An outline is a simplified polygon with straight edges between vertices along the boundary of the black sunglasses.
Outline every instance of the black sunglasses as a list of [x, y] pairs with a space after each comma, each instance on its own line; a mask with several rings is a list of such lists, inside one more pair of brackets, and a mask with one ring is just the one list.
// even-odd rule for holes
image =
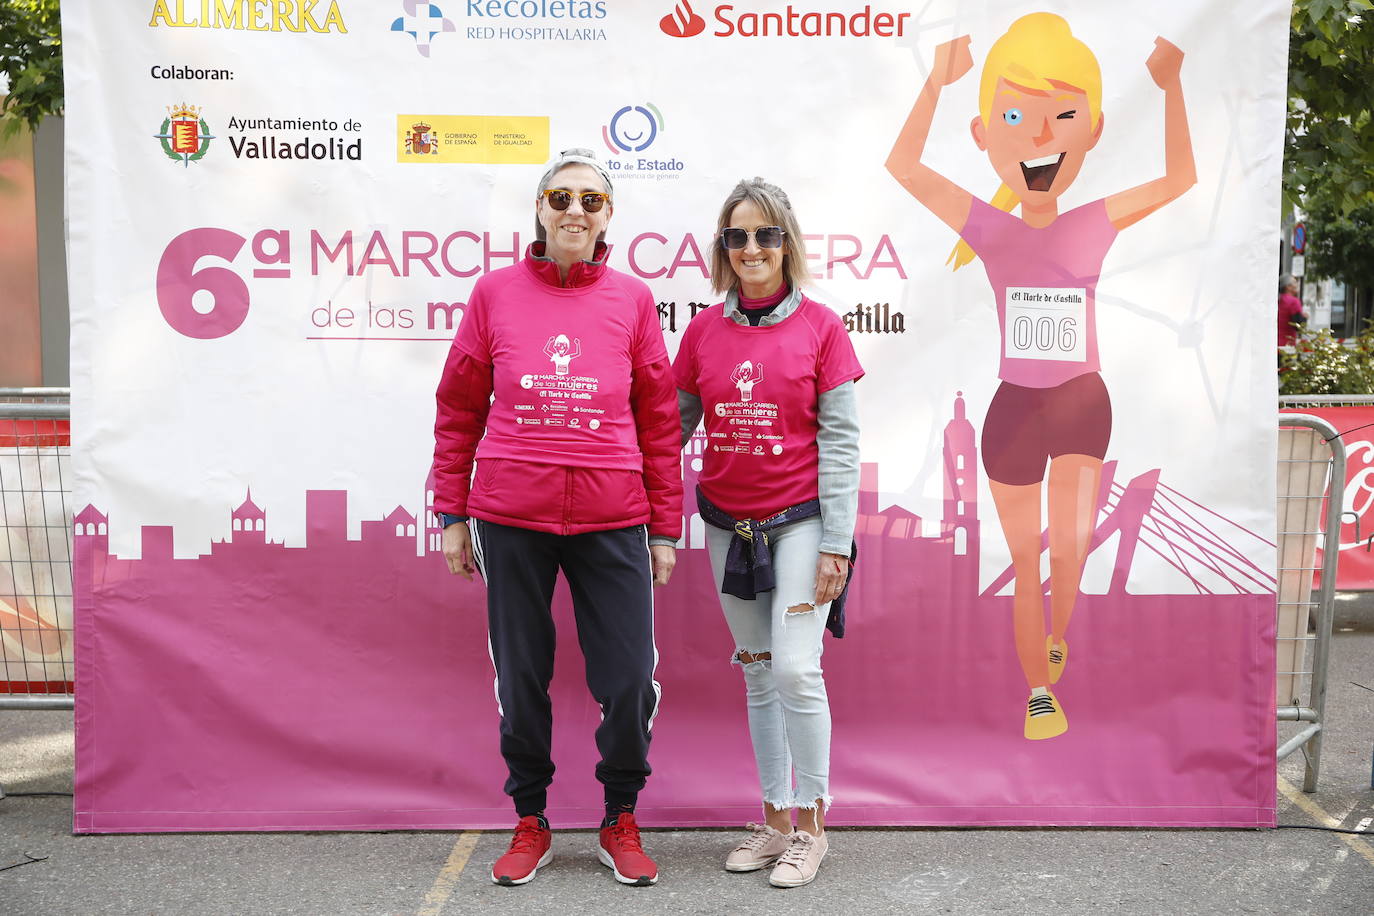
[[582, 209], [587, 212], [592, 213], [600, 211], [604, 205], [610, 201], [610, 195], [598, 192], [584, 192], [579, 195], [564, 189], [547, 189], [540, 193], [548, 202], [551, 208], [557, 211], [564, 211], [568, 209], [575, 195], [579, 198]]
[[766, 249], [780, 248], [783, 244], [784, 230], [778, 226], [764, 226], [751, 231], [740, 228], [730, 227], [722, 229], [720, 233], [721, 240], [724, 248], [730, 250], [736, 250], [745, 248], [751, 236], [759, 248]]

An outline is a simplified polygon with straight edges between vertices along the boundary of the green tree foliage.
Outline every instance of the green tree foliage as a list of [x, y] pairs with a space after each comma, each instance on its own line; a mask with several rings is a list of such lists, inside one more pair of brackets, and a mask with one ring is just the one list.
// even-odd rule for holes
[[1309, 242], [1308, 252], [1317, 273], [1367, 290], [1374, 287], [1374, 203], [1366, 199], [1357, 203], [1347, 212], [1341, 211], [1339, 202], [1330, 195], [1315, 195], [1306, 219]]
[[1287, 200], [1307, 211], [1342, 216], [1374, 204], [1374, 19], [1372, 0], [1294, 0], [1289, 55], [1288, 110], [1285, 159], [1284, 189]]
[[12, 136], [24, 123], [34, 130], [45, 115], [60, 113], [63, 107], [63, 82], [59, 0], [0, 0], [0, 71], [8, 77], [9, 92], [0, 106], [0, 129], [4, 136]]

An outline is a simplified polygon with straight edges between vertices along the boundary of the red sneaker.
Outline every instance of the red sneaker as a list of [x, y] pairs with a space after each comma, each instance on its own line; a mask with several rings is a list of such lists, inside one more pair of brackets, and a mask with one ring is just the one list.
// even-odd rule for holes
[[542, 826], [537, 816], [532, 815], [521, 818], [517, 825], [508, 851], [496, 861], [492, 869], [492, 879], [494, 883], [506, 886], [520, 885], [532, 881], [538, 869], [552, 861], [551, 844], [551, 831], [546, 827]]
[[642, 886], [653, 885], [658, 879], [658, 871], [655, 863], [644, 851], [641, 844], [639, 829], [633, 813], [627, 812], [619, 815], [615, 824], [601, 829], [598, 855], [602, 864], [612, 868], [617, 881], [624, 884]]

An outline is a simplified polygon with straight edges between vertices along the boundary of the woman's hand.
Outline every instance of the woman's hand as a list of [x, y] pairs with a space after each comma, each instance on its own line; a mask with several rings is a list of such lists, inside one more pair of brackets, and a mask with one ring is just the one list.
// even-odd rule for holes
[[443, 528], [441, 548], [451, 574], [460, 574], [471, 582], [475, 569], [472, 560], [471, 539], [469, 530], [466, 522], [457, 522]]
[[1181, 66], [1184, 55], [1181, 49], [1162, 37], [1156, 37], [1155, 48], [1145, 64], [1158, 88], [1167, 90], [1179, 84]]
[[836, 599], [843, 590], [848, 574], [848, 556], [821, 552], [818, 557], [814, 606], [818, 607]]
[[947, 86], [955, 82], [971, 69], [973, 62], [970, 50], [970, 36], [964, 35], [937, 46], [930, 79], [938, 85]]
[[653, 585], [660, 586], [667, 584], [675, 565], [675, 548], [667, 545], [650, 545], [652, 563]]

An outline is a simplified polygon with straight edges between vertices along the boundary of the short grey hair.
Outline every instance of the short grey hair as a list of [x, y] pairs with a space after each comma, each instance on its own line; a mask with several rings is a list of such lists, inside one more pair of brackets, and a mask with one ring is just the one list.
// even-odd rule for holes
[[1297, 278], [1290, 274], [1282, 274], [1279, 279], [1279, 291], [1282, 292], [1286, 290], [1289, 286], [1298, 284]]
[[721, 242], [721, 230], [729, 226], [733, 210], [742, 202], [749, 200], [765, 214], [766, 218], [783, 229], [785, 251], [782, 269], [789, 288], [799, 288], [810, 280], [804, 244], [799, 224], [787, 194], [780, 188], [759, 177], [739, 181], [722, 205], [710, 251], [712, 288], [716, 293], [724, 293], [738, 289], [740, 281], [729, 261], [728, 253]]
[[[597, 158], [592, 150], [585, 148], [571, 148], [558, 153], [548, 164], [537, 188], [537, 197], [547, 190], [556, 174], [566, 166], [577, 164], [586, 165], [591, 168], [601, 177], [608, 195], [614, 193], [609, 171]], [[535, 239], [541, 241], [546, 240], [546, 232], [536, 213], [535, 230]], [[604, 232], [598, 236], [597, 242], [604, 240]]]
[[549, 162], [539, 184], [538, 190], [539, 194], [548, 189], [555, 174], [567, 165], [582, 164], [591, 167], [602, 179], [608, 194], [613, 191], [610, 175], [604, 164], [599, 161], [592, 150], [585, 148], [572, 148], [561, 152]]

